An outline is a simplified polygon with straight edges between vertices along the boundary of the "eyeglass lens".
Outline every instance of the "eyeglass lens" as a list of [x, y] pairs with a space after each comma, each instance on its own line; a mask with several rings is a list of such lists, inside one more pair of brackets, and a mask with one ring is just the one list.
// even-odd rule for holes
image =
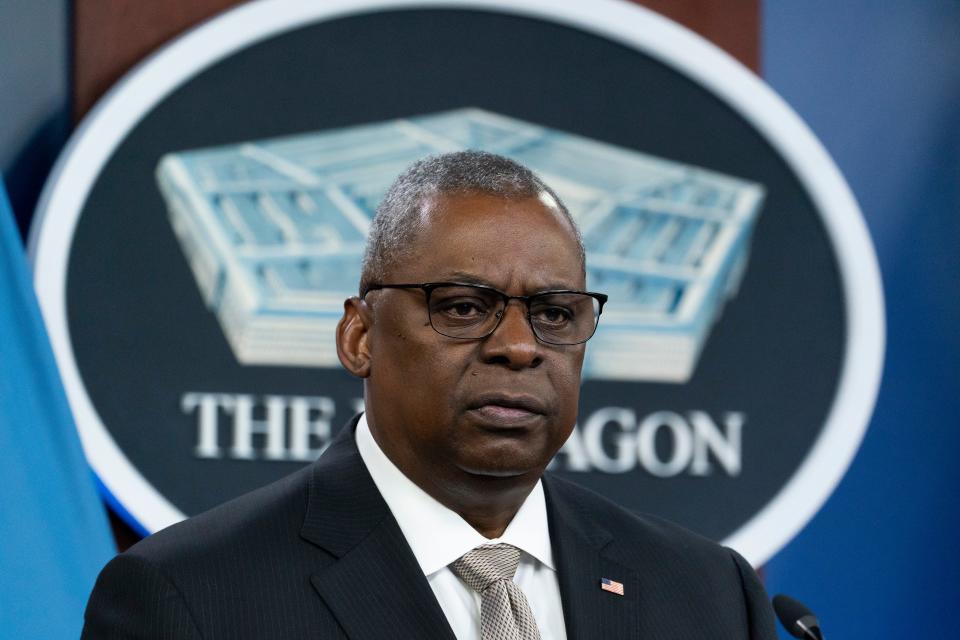
[[[431, 323], [436, 331], [449, 337], [470, 339], [486, 337], [496, 329], [505, 308], [505, 299], [499, 292], [485, 288], [459, 285], [435, 287], [430, 293], [429, 310]], [[595, 331], [599, 314], [599, 302], [591, 296], [578, 293], [545, 293], [531, 297], [528, 302], [530, 323], [536, 336], [542, 341], [553, 344], [576, 344], [588, 340]]]

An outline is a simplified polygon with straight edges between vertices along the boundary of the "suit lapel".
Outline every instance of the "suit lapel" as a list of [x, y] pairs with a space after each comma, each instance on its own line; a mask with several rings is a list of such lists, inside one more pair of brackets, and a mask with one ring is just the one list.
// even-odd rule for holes
[[356, 426], [356, 418], [339, 435], [315, 466], [310, 488], [307, 512], [301, 532], [303, 538], [329, 552], [338, 559], [310, 578], [314, 587], [350, 638], [372, 640], [402, 637], [433, 638], [454, 640], [454, 636], [434, 595], [399, 527], [370, 477], [356, 447], [353, 434]]
[[[569, 500], [549, 477], [545, 475], [544, 480], [552, 545], [555, 557], [568, 640], [579, 640], [589, 638], [638, 638], [640, 585], [637, 572], [604, 555], [603, 549], [613, 538], [601, 523], [591, 522], [587, 516], [579, 512], [575, 503]], [[624, 584], [624, 596], [601, 590], [601, 577]]]
[[321, 573], [313, 575], [310, 581], [340, 623], [349, 638], [363, 639], [430, 638], [454, 638], [446, 619], [419, 566], [397, 527], [394, 523], [395, 532], [388, 526], [378, 527], [354, 549]]

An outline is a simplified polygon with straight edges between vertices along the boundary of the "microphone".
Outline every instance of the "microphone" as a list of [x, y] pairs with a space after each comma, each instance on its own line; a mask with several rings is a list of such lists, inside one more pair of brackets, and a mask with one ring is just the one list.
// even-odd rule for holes
[[817, 618], [813, 614], [803, 603], [789, 596], [781, 594], [773, 597], [773, 607], [782, 625], [793, 637], [805, 640], [824, 640]]

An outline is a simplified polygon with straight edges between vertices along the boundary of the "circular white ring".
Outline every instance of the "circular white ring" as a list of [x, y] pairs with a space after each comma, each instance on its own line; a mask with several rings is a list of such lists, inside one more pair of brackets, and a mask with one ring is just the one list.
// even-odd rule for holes
[[153, 532], [185, 517], [137, 471], [113, 440], [94, 408], [78, 371], [69, 336], [66, 311], [67, 260], [76, 223], [94, 181], [119, 144], [147, 112], [187, 80], [218, 61], [254, 43], [301, 26], [346, 15], [383, 10], [422, 8], [469, 9], [523, 16], [564, 25], [620, 42], [663, 62], [713, 92], [752, 124], [782, 156], [811, 196], [830, 237], [839, 266], [846, 303], [846, 345], [837, 393], [819, 438], [790, 480], [767, 505], [724, 541], [757, 566], [765, 562], [799, 532], [831, 494], [849, 466], [861, 442], [873, 410], [881, 376], [885, 341], [884, 306], [878, 263], [863, 218], [848, 186], [828, 154], [802, 120], [763, 82], [720, 49], [686, 29], [646, 9], [616, 0], [593, 0], [588, 3], [541, 0], [333, 0], [310, 4], [297, 0], [261, 0], [237, 8], [195, 28], [138, 65], [99, 102], [70, 139], [45, 186], [31, 230], [30, 253], [35, 268], [35, 285], [70, 404], [76, 419], [86, 455], [108, 492], [148, 531]]

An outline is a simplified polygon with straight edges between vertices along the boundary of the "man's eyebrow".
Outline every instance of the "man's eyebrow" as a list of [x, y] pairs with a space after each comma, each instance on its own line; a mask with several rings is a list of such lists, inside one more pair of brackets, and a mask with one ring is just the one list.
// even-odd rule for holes
[[496, 287], [496, 285], [488, 280], [474, 274], [468, 272], [458, 271], [454, 271], [449, 274], [445, 281], [453, 281], [465, 284], [477, 284], [492, 287]]

